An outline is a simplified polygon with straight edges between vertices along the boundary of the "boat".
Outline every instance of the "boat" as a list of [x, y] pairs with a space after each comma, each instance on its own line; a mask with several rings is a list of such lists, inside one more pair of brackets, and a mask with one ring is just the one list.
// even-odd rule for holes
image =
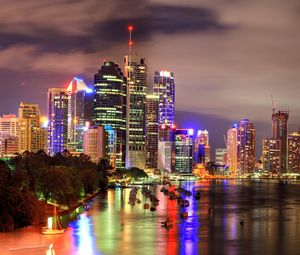
[[63, 234], [65, 230], [61, 225], [57, 213], [56, 203], [54, 203], [54, 210], [53, 221], [54, 221], [51, 228], [47, 227], [43, 227], [42, 230], [42, 234], [48, 235], [52, 235]]
[[187, 211], [182, 211], [184, 212], [180, 213], [180, 217], [183, 219], [185, 219], [189, 216], [188, 215]]
[[173, 227], [173, 222], [169, 219], [165, 220], [167, 221], [161, 222], [161, 226], [167, 228], [165, 229], [169, 229]]

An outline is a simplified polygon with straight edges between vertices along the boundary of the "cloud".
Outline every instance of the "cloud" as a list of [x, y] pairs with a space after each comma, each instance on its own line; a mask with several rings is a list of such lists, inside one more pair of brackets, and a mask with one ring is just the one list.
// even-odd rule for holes
[[[60, 1], [48, 3], [32, 0], [29, 4], [17, 1], [10, 1], [4, 9], [0, 10], [0, 17], [4, 16], [0, 21], [0, 46], [2, 49], [16, 45], [33, 45], [42, 52], [59, 52], [63, 53], [81, 49], [86, 52], [94, 52], [107, 49], [114, 47], [116, 43], [122, 43], [127, 40], [128, 35], [126, 28], [128, 24], [133, 24], [138, 28], [134, 32], [135, 39], [144, 41], [150, 40], [157, 34], [177, 34], [195, 32], [220, 32], [228, 30], [230, 27], [220, 21], [216, 12], [212, 9], [201, 7], [194, 8], [190, 7], [182, 7], [167, 5], [152, 4], [148, 1], [139, 1], [135, 0], [125, 1], [110, 1], [105, 3], [93, 0], [89, 1], [85, 4], [81, 1]], [[17, 7], [13, 10], [12, 5]]]

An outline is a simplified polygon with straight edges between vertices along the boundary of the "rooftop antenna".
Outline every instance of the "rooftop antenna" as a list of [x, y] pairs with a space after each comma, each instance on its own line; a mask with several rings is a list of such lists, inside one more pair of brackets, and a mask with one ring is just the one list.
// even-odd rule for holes
[[225, 145], [227, 148], [227, 140], [225, 134], [223, 135], [224, 139]]
[[275, 104], [273, 95], [271, 95], [272, 105], [272, 113], [275, 113]]

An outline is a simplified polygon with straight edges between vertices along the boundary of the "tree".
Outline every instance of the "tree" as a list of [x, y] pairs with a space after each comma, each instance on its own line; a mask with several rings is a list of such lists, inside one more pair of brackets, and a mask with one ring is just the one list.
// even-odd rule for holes
[[83, 185], [85, 195], [90, 194], [91, 194], [97, 189], [99, 182], [100, 178], [100, 174], [92, 169], [85, 169], [80, 171], [81, 177], [81, 181]]
[[133, 168], [128, 169], [126, 173], [127, 176], [132, 178], [135, 179], [144, 178], [148, 178], [148, 174], [143, 170], [136, 167], [131, 167]]

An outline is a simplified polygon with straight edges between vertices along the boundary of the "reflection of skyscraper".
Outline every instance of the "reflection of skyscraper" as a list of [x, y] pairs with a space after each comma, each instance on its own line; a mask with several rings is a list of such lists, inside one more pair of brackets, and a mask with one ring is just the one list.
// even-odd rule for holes
[[236, 123], [232, 128], [228, 130], [227, 135], [227, 164], [232, 174], [235, 175], [237, 174], [238, 160], [238, 126]]
[[116, 138], [116, 168], [125, 168], [126, 144], [126, 96], [127, 90], [126, 79], [120, 69], [118, 65], [110, 61], [105, 61], [101, 68], [95, 76], [94, 99], [94, 121], [96, 125], [100, 125], [105, 127], [108, 126], [115, 130]]
[[280, 139], [281, 143], [280, 148], [281, 159], [280, 160], [280, 172], [282, 173], [286, 172], [287, 168], [287, 163], [286, 165], [287, 159], [287, 132], [288, 124], [289, 112], [285, 111], [279, 111], [277, 112], [273, 112], [272, 117], [272, 132], [273, 136], [272, 138], [276, 139]]
[[238, 152], [239, 166], [241, 173], [249, 173], [253, 171], [254, 170], [255, 162], [255, 129], [253, 123], [251, 122], [247, 119], [243, 119], [240, 123], [239, 125], [238, 134], [239, 145], [238, 146]]
[[127, 168], [134, 167], [138, 167], [143, 169], [145, 166], [145, 118], [146, 104], [147, 82], [147, 67], [145, 59], [132, 54], [133, 55], [125, 56], [125, 71], [124, 73], [127, 78], [127, 81], [129, 90], [127, 108], [127, 118], [129, 122], [128, 139], [128, 152], [126, 166]]
[[300, 173], [300, 129], [299, 131], [293, 132], [288, 135], [288, 168], [289, 172], [296, 173]]
[[159, 97], [156, 95], [147, 95], [146, 100], [146, 168], [153, 169], [157, 169], [158, 163], [158, 128], [159, 130], [158, 123], [158, 101]]
[[178, 172], [182, 172], [180, 171], [192, 173], [193, 165], [193, 129], [176, 129], [175, 138], [175, 171]]
[[40, 110], [38, 104], [28, 104], [21, 102], [19, 109], [19, 114], [18, 147], [19, 153], [22, 153], [26, 151], [32, 152], [36, 152], [40, 150], [43, 150], [45, 146], [44, 141], [45, 141], [44, 137], [44, 133], [41, 129], [40, 122]]
[[282, 140], [278, 139], [268, 138], [270, 139], [263, 139], [262, 161], [263, 165], [263, 170], [266, 171], [274, 173], [279, 173], [280, 169], [280, 158], [281, 160], [280, 151], [280, 147], [281, 141]]
[[210, 152], [209, 139], [209, 135], [207, 130], [198, 130], [197, 135], [195, 139], [194, 145], [195, 163], [200, 163], [204, 164], [210, 161]]
[[174, 73], [172, 72], [165, 71], [157, 72], [156, 70], [154, 77], [154, 93], [159, 96], [159, 109], [158, 113], [159, 117], [159, 124], [174, 124], [175, 106], [175, 90]]
[[50, 88], [48, 91], [48, 151], [50, 155], [54, 155], [61, 152], [67, 148], [68, 136], [68, 95], [66, 89], [60, 88]]
[[90, 90], [82, 80], [77, 78], [73, 78], [69, 85], [67, 89], [68, 99], [68, 151], [73, 152], [83, 153], [83, 137], [85, 122], [85, 114], [86, 98], [86, 94], [90, 92]]

